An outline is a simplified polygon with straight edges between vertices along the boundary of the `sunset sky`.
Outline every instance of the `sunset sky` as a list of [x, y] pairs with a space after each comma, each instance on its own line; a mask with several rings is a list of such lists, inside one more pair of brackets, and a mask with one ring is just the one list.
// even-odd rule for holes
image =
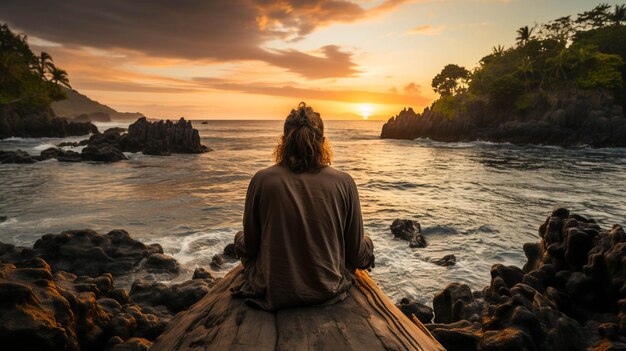
[[[437, 97], [430, 87], [430, 80], [449, 62], [471, 68], [496, 45], [513, 46], [517, 28], [588, 10], [601, 2], [588, 0], [449, 0], [418, 1], [386, 0], [286, 0], [282, 1], [254, 0], [130, 1], [126, 0], [88, 1], [64, 1], [22, 0], [0, 2], [0, 22], [6, 22], [15, 31], [27, 34], [33, 51], [47, 51], [53, 56], [55, 64], [68, 71], [72, 86], [79, 91], [122, 112], [140, 112], [154, 118], [271, 119], [281, 119], [301, 101], [306, 101], [328, 119], [359, 119], [371, 114], [370, 119], [386, 119], [408, 106], [420, 110]], [[623, 1], [602, 1], [612, 5]]]

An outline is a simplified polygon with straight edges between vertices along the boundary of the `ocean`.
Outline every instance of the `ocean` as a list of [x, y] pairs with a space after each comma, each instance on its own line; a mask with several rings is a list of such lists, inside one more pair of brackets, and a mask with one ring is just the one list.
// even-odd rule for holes
[[[406, 296], [431, 305], [433, 295], [452, 282], [468, 283], [473, 289], [481, 289], [489, 283], [491, 266], [496, 263], [521, 266], [525, 261], [522, 244], [539, 240], [537, 229], [555, 206], [566, 206], [573, 212], [593, 218], [604, 228], [626, 223], [626, 149], [604, 149], [519, 146], [483, 142], [461, 143], [441, 143], [428, 140], [379, 140], [382, 121], [326, 121], [326, 131], [335, 155], [333, 166], [352, 175], [359, 188], [365, 227], [375, 246], [376, 266], [370, 274], [394, 301]], [[133, 237], [147, 243], [159, 243], [187, 269], [176, 280], [189, 279], [195, 267], [208, 267], [213, 255], [221, 252], [241, 227], [244, 199], [249, 180], [256, 171], [272, 164], [272, 153], [282, 130], [282, 121], [210, 121], [206, 125], [193, 120], [204, 144], [216, 150], [205, 154], [161, 157], [127, 153], [131, 160], [111, 164], [91, 163], [63, 163], [51, 160], [29, 165], [0, 164], [0, 216], [8, 217], [0, 225], [0, 242], [31, 246], [43, 234], [73, 229], [90, 228], [102, 233], [119, 228], [127, 230]], [[429, 245], [425, 248], [410, 248], [407, 242], [392, 238], [389, 225], [397, 218], [418, 220]], [[63, 141], [78, 141], [86, 137], [34, 139], [13, 138], [0, 140], [0, 150], [22, 149], [34, 154]], [[457, 265], [442, 268], [430, 262], [447, 254], [457, 255]], [[231, 263], [213, 273], [223, 275], [236, 263]], [[100, 130], [122, 124], [98, 123]]]

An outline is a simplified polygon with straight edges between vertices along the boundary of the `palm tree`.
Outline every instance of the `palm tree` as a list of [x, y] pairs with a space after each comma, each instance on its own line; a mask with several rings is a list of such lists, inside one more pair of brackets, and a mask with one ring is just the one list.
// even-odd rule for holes
[[525, 87], [528, 88], [529, 84], [529, 75], [532, 75], [534, 72], [533, 63], [531, 58], [529, 57], [524, 57], [520, 62], [518, 66], [518, 70], [522, 73], [524, 77]]
[[525, 45], [532, 37], [532, 33], [534, 29], [535, 28], [530, 28], [527, 26], [525, 26], [518, 29], [517, 32], [518, 35], [516, 39], [519, 46], [520, 45]]
[[492, 47], [492, 51], [494, 56], [498, 57], [502, 56], [505, 50], [505, 47], [501, 45], [500, 45]]
[[71, 84], [70, 86], [68, 75], [66, 71], [58, 68], [54, 66], [51, 72], [51, 81], [55, 84], [71, 89]]
[[52, 57], [47, 53], [42, 51], [40, 55], [37, 59], [37, 72], [41, 78], [45, 80], [46, 79], [46, 75], [47, 73], [51, 73], [54, 69], [55, 67], [52, 61]]
[[626, 21], [626, 5], [615, 5], [614, 11], [613, 13], [609, 15], [610, 20], [612, 21], [615, 26], [620, 26], [621, 22]]

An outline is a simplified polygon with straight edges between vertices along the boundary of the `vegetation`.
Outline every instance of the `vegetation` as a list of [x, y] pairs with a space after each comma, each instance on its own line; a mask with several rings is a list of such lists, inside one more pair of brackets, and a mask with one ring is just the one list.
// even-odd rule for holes
[[550, 93], [574, 90], [600, 90], [614, 94], [619, 104], [626, 107], [626, 24], [626, 5], [617, 5], [613, 8], [607, 4], [601, 4], [590, 10], [579, 14], [574, 18], [570, 16], [561, 17], [550, 22], [532, 27], [525, 26], [517, 30], [516, 45], [507, 49], [500, 45], [493, 48], [493, 52], [482, 58], [478, 66], [470, 72], [456, 65], [447, 65], [432, 81], [433, 89], [442, 97], [432, 105], [433, 111], [440, 111], [449, 118], [452, 111], [462, 111], [464, 105], [473, 100], [480, 100], [500, 109], [523, 110], [531, 106], [532, 102]]
[[0, 24], [0, 106], [8, 105], [17, 110], [27, 109], [31, 110], [50, 106], [51, 102], [64, 99], [65, 95], [60, 86], [70, 87], [67, 72], [55, 66], [51, 57], [47, 52], [42, 52], [38, 55], [34, 54], [28, 46], [26, 36], [13, 33], [6, 24]]

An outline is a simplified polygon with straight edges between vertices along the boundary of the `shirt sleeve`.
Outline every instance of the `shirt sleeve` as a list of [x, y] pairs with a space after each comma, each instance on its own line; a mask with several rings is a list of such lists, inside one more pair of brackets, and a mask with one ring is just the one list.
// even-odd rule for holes
[[370, 238], [364, 235], [363, 221], [362, 216], [359, 197], [356, 185], [351, 178], [349, 189], [349, 193], [347, 211], [347, 219], [344, 237], [346, 256], [346, 265], [351, 271], [357, 268], [362, 269], [370, 268], [374, 260], [373, 249], [373, 244]]
[[248, 187], [245, 203], [243, 219], [243, 233], [239, 232], [235, 237], [235, 245], [237, 256], [244, 258], [255, 258], [258, 252], [261, 240], [261, 226], [259, 212], [259, 200], [260, 196], [254, 176]]

